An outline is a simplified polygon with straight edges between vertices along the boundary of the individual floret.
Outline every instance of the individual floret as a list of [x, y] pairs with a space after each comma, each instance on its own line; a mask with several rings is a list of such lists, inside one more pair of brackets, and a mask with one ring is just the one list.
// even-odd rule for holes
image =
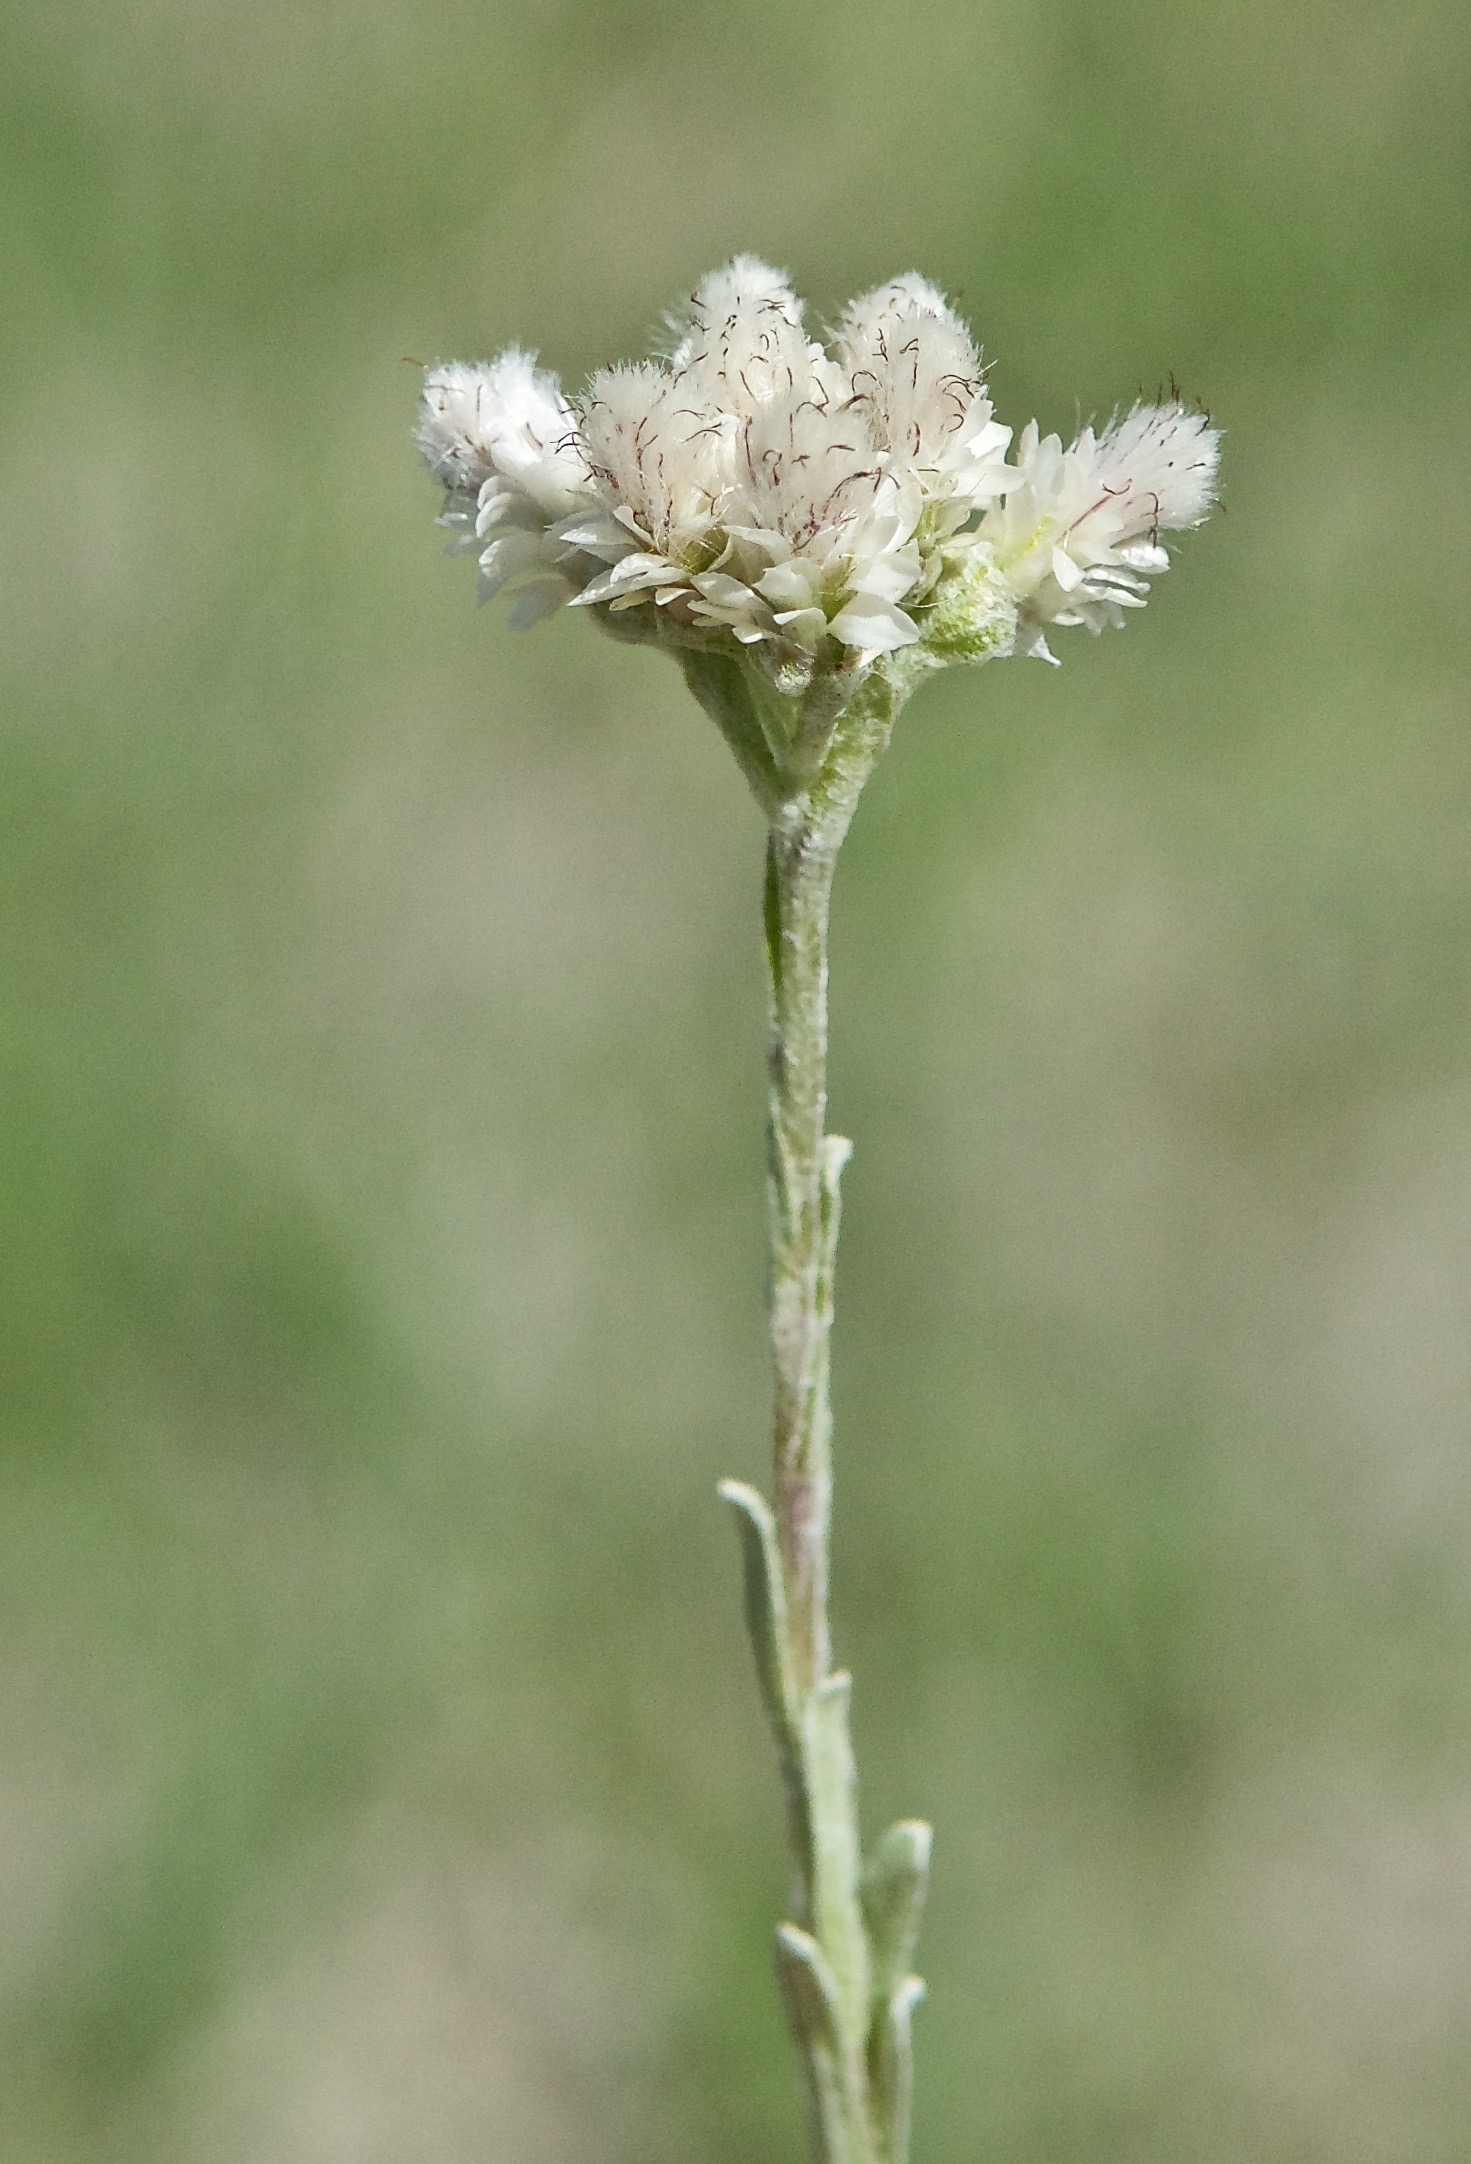
[[440, 523], [452, 531], [451, 551], [478, 555], [480, 600], [486, 600], [514, 581], [521, 589], [513, 606], [513, 620], [524, 626], [569, 600], [582, 582], [554, 528], [586, 496], [590, 478], [577, 435], [576, 422], [554, 375], [535, 366], [535, 357], [513, 347], [491, 364], [440, 366], [428, 371], [416, 441], [447, 493]]
[[1040, 438], [1035, 422], [1024, 431], [1016, 451], [1020, 482], [984, 519], [979, 533], [1020, 606], [1019, 651], [1055, 662], [1046, 641], [1046, 627], [1085, 624], [1094, 632], [1123, 625], [1123, 610], [1144, 606], [1150, 577], [1169, 568], [1160, 533], [1200, 525], [1211, 507], [1219, 452], [1219, 437], [1205, 416], [1174, 400], [1160, 406], [1139, 404], [1097, 436], [1089, 427], [1066, 450], [1056, 435]]

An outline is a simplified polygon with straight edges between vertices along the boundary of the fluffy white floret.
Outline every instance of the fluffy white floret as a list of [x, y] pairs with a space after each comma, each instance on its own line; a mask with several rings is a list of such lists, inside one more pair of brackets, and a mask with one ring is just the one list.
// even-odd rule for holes
[[954, 506], [953, 530], [980, 506], [995, 500], [1013, 478], [1004, 461], [1012, 432], [994, 420], [979, 356], [969, 331], [936, 288], [912, 272], [886, 284], [852, 302], [834, 329], [835, 343], [873, 439], [893, 461], [910, 465], [934, 506]]
[[674, 340], [669, 363], [677, 370], [708, 353], [712, 344], [766, 318], [773, 317], [796, 329], [801, 327], [804, 312], [786, 274], [750, 255], [742, 255], [702, 277], [682, 312], [670, 316], [670, 327]]
[[1045, 627], [1085, 624], [1094, 631], [1123, 624], [1123, 610], [1144, 606], [1150, 576], [1168, 569], [1169, 558], [1159, 534], [1200, 524], [1212, 505], [1220, 436], [1205, 417], [1175, 400], [1160, 406], [1139, 404], [1099, 435], [1087, 428], [1065, 449], [1056, 434], [1041, 438], [1034, 422], [1022, 434], [1015, 457], [1021, 481], [987, 514], [978, 531], [1021, 609], [1020, 649], [1051, 661]]
[[825, 529], [855, 520], [872, 501], [886, 471], [860, 412], [851, 405], [825, 406], [798, 392], [767, 404], [743, 429], [739, 439], [738, 522], [772, 528], [800, 546]]
[[709, 530], [730, 480], [730, 461], [724, 440], [730, 424], [692, 402], [675, 376], [657, 363], [648, 362], [599, 371], [591, 380], [577, 419], [578, 445], [594, 487], [612, 513], [653, 548], [675, 552], [698, 543]]
[[518, 622], [534, 621], [571, 598], [579, 582], [566, 568], [567, 550], [549, 529], [585, 500], [590, 480], [573, 413], [554, 374], [536, 368], [534, 356], [513, 347], [489, 365], [446, 364], [428, 370], [415, 439], [447, 493], [441, 523], [453, 532], [452, 550], [478, 554], [480, 599], [487, 599], [513, 580], [524, 584], [512, 614]]
[[824, 395], [829, 364], [821, 346], [808, 338], [803, 325], [804, 311], [785, 275], [751, 256], [742, 256], [702, 279], [691, 297], [686, 317], [671, 326], [678, 336], [669, 363], [694, 400], [729, 414], [750, 415], [770, 400], [793, 395]]
[[450, 487], [479, 486], [493, 475], [521, 492], [550, 517], [564, 515], [587, 479], [576, 436], [576, 420], [553, 373], [536, 368], [534, 356], [513, 347], [489, 365], [446, 364], [427, 373], [417, 439], [434, 472]]
[[833, 329], [834, 345], [850, 368], [884, 344], [886, 328], [902, 316], [918, 314], [954, 324], [968, 337], [942, 293], [919, 273], [909, 272], [888, 281], [849, 302]]

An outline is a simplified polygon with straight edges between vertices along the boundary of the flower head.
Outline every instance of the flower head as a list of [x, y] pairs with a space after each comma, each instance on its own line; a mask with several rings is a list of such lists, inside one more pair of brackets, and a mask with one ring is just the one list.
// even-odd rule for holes
[[600, 370], [576, 398], [517, 348], [489, 364], [430, 369], [416, 440], [444, 489], [453, 547], [479, 556], [481, 598], [513, 585], [513, 621], [529, 622], [567, 602], [589, 609], [626, 635], [742, 657], [781, 692], [802, 693], [820, 676], [856, 684], [888, 653], [921, 646], [937, 661], [1012, 650], [1046, 657], [1049, 626], [1119, 624], [1168, 562], [1159, 534], [1200, 523], [1212, 502], [1218, 434], [1178, 400], [1136, 407], [1099, 434], [1088, 428], [1069, 447], [1029, 426], [1008, 464], [1011, 431], [995, 420], [980, 358], [967, 328], [935, 287], [912, 273], [854, 300], [833, 326], [830, 347], [812, 337], [785, 275], [746, 255], [705, 277], [671, 326], [667, 357]]

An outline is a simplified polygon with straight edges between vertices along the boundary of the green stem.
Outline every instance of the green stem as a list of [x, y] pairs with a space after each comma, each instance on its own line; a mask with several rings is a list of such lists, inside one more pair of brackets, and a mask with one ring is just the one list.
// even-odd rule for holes
[[[770, 1330], [775, 1372], [774, 1498], [797, 1686], [806, 1695], [829, 1673], [828, 1566], [832, 1489], [829, 1377], [839, 1178], [851, 1145], [825, 1133], [829, 911], [837, 856], [868, 774], [885, 747], [907, 686], [875, 671], [830, 727], [821, 762], [810, 783], [783, 796], [770, 815], [765, 892], [765, 924], [770, 1000], [768, 1159], [770, 1254]], [[799, 716], [794, 751], [802, 749]]]
[[769, 1318], [775, 1377], [773, 1471], [775, 1511], [785, 1579], [795, 1678], [804, 1697], [829, 1673], [828, 1560], [831, 1512], [831, 1420], [828, 1384], [837, 1199], [836, 1162], [824, 1179], [827, 1027], [827, 933], [836, 844], [813, 827], [806, 801], [797, 800], [774, 821], [768, 839], [765, 914], [770, 993], [768, 1160], [770, 1261]]
[[828, 1598], [832, 1489], [830, 1351], [841, 1173], [851, 1146], [826, 1132], [828, 924], [835, 862], [861, 792], [912, 682], [902, 674], [875, 671], [836, 716], [798, 710], [785, 717], [761, 686], [749, 691], [736, 664], [714, 668], [704, 656], [685, 673], [730, 742], [769, 820], [764, 918], [770, 994], [768, 1165], [770, 1241], [769, 1314], [775, 1378], [773, 1511], [750, 1488], [727, 1482], [721, 1491], [737, 1510], [744, 1552], [747, 1618], [787, 1792], [799, 1921], [777, 1932], [777, 1967], [790, 2022], [807, 2077], [814, 2164], [906, 2164], [910, 2086], [909, 2017], [923, 1987], [907, 1973], [928, 1868], [928, 1829], [910, 1820], [889, 1831], [865, 1872], [860, 1848], [856, 1773], [849, 1735], [850, 1678], [832, 1671]]

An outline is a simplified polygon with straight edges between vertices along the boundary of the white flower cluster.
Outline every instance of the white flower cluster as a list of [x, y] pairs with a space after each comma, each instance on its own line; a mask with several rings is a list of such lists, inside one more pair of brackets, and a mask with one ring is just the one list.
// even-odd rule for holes
[[784, 690], [800, 690], [818, 671], [855, 675], [945, 621], [954, 646], [956, 601], [1004, 621], [1010, 648], [1048, 658], [1048, 626], [1119, 624], [1169, 562], [1158, 535], [1200, 523], [1211, 505], [1218, 435], [1179, 400], [1144, 406], [1067, 446], [1028, 427], [1008, 464], [1011, 431], [996, 422], [971, 334], [932, 285], [910, 273], [854, 301], [831, 330], [831, 350], [811, 338], [785, 276], [746, 256], [704, 278], [672, 332], [668, 358], [599, 371], [577, 399], [515, 348], [488, 364], [439, 366], [428, 372], [417, 441], [448, 494], [442, 521], [479, 561], [481, 598], [513, 585], [512, 623], [529, 624], [567, 601], [629, 619], [617, 628], [697, 646], [735, 642]]

